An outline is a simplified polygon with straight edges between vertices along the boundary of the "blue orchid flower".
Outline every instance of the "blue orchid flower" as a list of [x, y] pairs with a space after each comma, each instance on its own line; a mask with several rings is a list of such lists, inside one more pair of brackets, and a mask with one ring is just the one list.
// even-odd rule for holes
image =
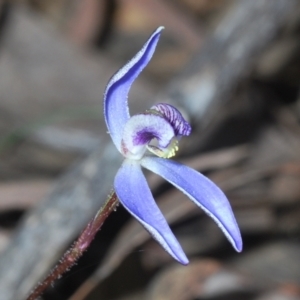
[[232, 245], [239, 253], [242, 249], [242, 241], [239, 229], [229, 202], [223, 192], [210, 180], [198, 172], [184, 165], [168, 159], [173, 156], [178, 149], [178, 140], [182, 137], [190, 134], [191, 128], [177, 109], [169, 104], [157, 104], [144, 112], [130, 117], [127, 98], [131, 85], [151, 59], [159, 39], [163, 27], [159, 27], [150, 37], [138, 53], [109, 80], [104, 96], [104, 116], [109, 133], [116, 147], [125, 159], [114, 180], [114, 188], [117, 196], [122, 204], [148, 231], [175, 260], [185, 265], [189, 262], [184, 252], [157, 205], [153, 197], [141, 168], [141, 166], [159, 175], [172, 184], [181, 191], [212, 218], [216, 222]]

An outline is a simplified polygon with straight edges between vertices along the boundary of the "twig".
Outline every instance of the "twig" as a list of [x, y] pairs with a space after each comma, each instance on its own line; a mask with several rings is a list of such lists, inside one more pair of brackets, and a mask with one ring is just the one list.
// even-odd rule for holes
[[118, 199], [114, 191], [109, 196], [103, 207], [99, 210], [94, 218], [90, 221], [77, 240], [67, 252], [63, 256], [59, 262], [44, 280], [38, 284], [28, 297], [27, 300], [35, 300], [43, 293], [45, 289], [49, 286], [57, 279], [71, 268], [87, 249], [104, 222], [111, 212], [115, 210], [118, 204]]

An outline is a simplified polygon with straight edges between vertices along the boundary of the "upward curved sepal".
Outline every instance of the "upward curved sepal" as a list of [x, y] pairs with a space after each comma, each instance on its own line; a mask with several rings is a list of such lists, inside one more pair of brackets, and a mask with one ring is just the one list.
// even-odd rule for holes
[[104, 95], [104, 115], [107, 127], [114, 143], [120, 152], [123, 129], [130, 116], [129, 112], [127, 99], [129, 90], [133, 82], [141, 72], [151, 59], [154, 52], [161, 33], [164, 27], [159, 27], [150, 37], [139, 52], [124, 66], [114, 75], [112, 77], [108, 83]]

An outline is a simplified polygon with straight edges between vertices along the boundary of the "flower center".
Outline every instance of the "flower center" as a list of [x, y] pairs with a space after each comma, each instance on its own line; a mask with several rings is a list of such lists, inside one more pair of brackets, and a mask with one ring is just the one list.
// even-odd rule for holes
[[190, 126], [175, 107], [167, 104], [157, 104], [142, 114], [135, 115], [129, 119], [124, 128], [121, 145], [121, 153], [127, 158], [138, 160], [142, 158], [147, 149], [154, 154], [160, 157], [169, 158], [175, 155], [175, 154], [178, 149], [178, 139], [183, 135], [189, 135], [191, 130]]

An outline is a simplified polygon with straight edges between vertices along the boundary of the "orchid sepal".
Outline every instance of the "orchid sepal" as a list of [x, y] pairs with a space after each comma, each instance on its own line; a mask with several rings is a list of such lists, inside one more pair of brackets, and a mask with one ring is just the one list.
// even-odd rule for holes
[[141, 165], [147, 169], [159, 175], [172, 184], [186, 195], [198, 206], [206, 212], [218, 225], [237, 252], [242, 252], [242, 240], [239, 229], [228, 200], [224, 193], [209, 179], [198, 172], [186, 166], [171, 160], [167, 160], [162, 158], [145, 156], [141, 161]]
[[139, 162], [135, 160], [126, 159], [123, 163], [116, 176], [114, 182], [114, 189], [121, 203], [146, 229], [152, 236], [171, 256], [182, 264], [188, 264], [188, 260], [185, 254], [157, 205], [154, 200], [146, 180], [142, 172], [141, 167]]
[[107, 85], [104, 94], [104, 116], [107, 127], [113, 141], [118, 150], [121, 151], [121, 144], [123, 129], [130, 117], [127, 98], [131, 86], [134, 81], [150, 61], [154, 52], [160, 36], [160, 32], [165, 28], [161, 26], [153, 33], [138, 53], [124, 66], [113, 75]]

